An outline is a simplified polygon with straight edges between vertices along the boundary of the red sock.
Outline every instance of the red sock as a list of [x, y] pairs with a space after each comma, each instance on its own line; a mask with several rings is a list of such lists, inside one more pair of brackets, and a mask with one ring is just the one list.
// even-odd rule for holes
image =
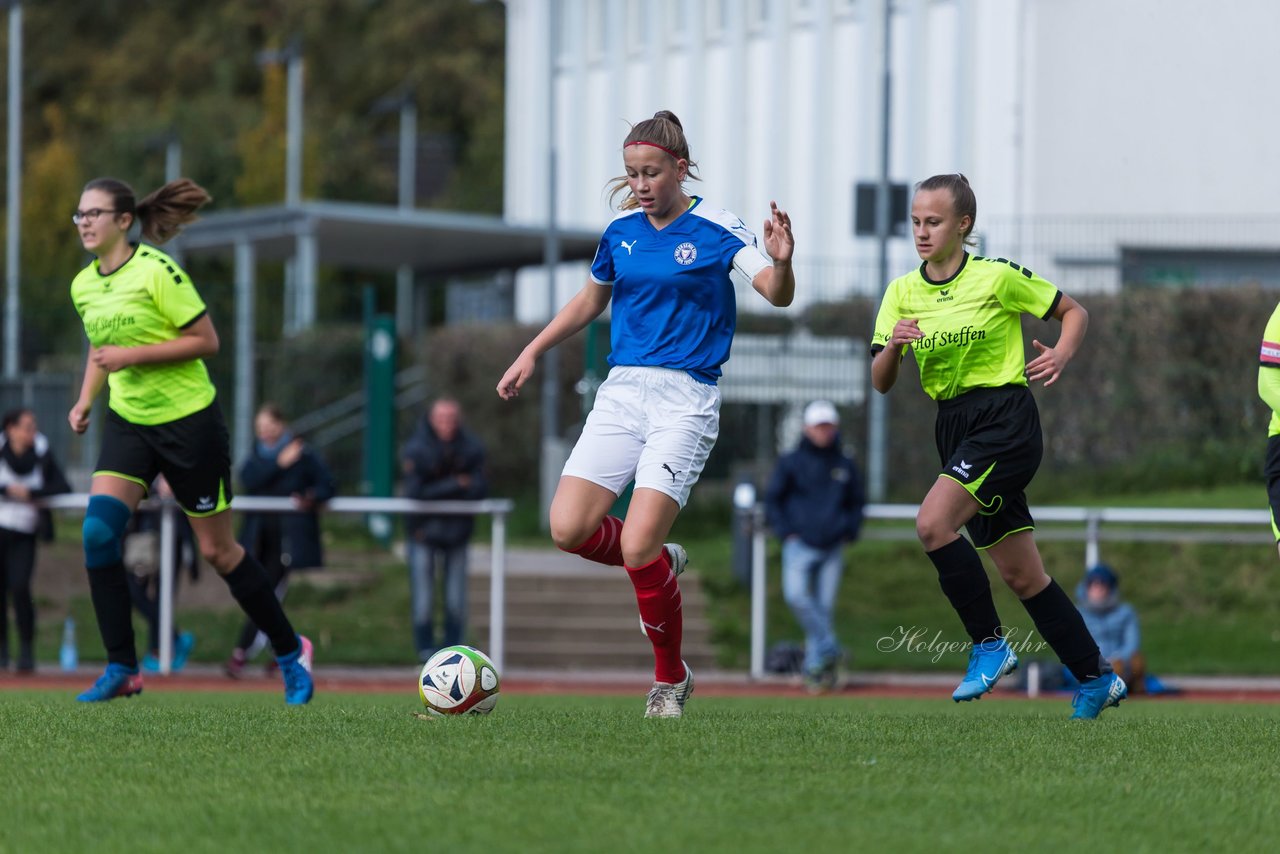
[[597, 530], [587, 540], [577, 547], [562, 550], [575, 554], [592, 561], [613, 566], [622, 566], [624, 563], [621, 550], [621, 535], [623, 520], [606, 514]]
[[682, 624], [682, 601], [679, 586], [670, 565], [664, 547], [658, 559], [645, 566], [637, 568], [626, 567], [634, 587], [641, 617], [655, 653], [655, 679], [660, 682], [677, 683], [686, 679], [686, 670], [681, 658]]

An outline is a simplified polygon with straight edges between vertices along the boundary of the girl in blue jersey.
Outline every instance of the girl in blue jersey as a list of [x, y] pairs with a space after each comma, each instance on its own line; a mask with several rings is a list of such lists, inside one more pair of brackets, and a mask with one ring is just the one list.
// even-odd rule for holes
[[[922, 386], [938, 403], [935, 433], [942, 471], [921, 504], [917, 517], [917, 534], [939, 574], [940, 584], [973, 640], [968, 671], [952, 696], [957, 702], [978, 699], [1017, 666], [1017, 657], [1004, 635], [978, 549], [986, 549], [1009, 588], [1018, 596], [1042, 636], [1082, 685], [1073, 702], [1075, 718], [1093, 718], [1126, 696], [1126, 686], [1104, 659], [1071, 598], [1047, 574], [1033, 536], [1034, 523], [1024, 494], [1042, 458], [1041, 426], [1028, 381], [1056, 382], [1084, 339], [1089, 314], [1076, 301], [1030, 271], [1006, 260], [971, 257], [964, 249], [976, 219], [976, 197], [963, 174], [934, 176], [918, 184], [911, 211], [913, 234], [922, 263], [918, 269], [890, 283], [878, 313], [872, 347], [872, 383], [878, 392], [887, 393], [897, 381], [901, 359], [910, 349], [920, 367]], [[1023, 348], [1020, 317], [1025, 313], [1061, 322], [1061, 334], [1052, 348], [1034, 340], [1037, 355], [1028, 363]], [[962, 525], [969, 531], [972, 543], [956, 533]]]
[[[604, 231], [587, 283], [519, 355], [496, 387], [502, 399], [512, 399], [529, 379], [539, 356], [586, 326], [612, 302], [610, 371], [565, 468], [550, 510], [551, 534], [559, 548], [599, 563], [624, 566], [634, 586], [643, 628], [655, 652], [655, 682], [647, 698], [645, 717], [679, 717], [693, 688], [693, 675], [680, 656], [682, 621], [678, 577], [688, 561], [682, 546], [664, 543], [718, 436], [720, 396], [716, 381], [728, 356], [736, 324], [735, 284], [749, 284], [774, 306], [789, 306], [794, 295], [793, 240], [789, 216], [774, 203], [764, 226], [765, 257], [741, 219], [685, 192], [684, 181], [698, 177], [681, 124], [673, 113], [662, 111], [632, 127], [622, 146], [625, 174], [614, 181], [613, 195], [626, 191], [620, 213]], [[625, 521], [607, 514], [617, 498], [634, 478], [635, 487]]]

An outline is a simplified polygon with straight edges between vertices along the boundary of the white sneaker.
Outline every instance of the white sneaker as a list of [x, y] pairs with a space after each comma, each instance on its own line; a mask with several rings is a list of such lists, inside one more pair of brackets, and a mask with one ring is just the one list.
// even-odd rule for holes
[[[688, 561], [688, 555], [683, 546], [673, 543], [666, 543], [663, 547], [666, 552], [673, 573], [677, 578], [685, 571]], [[642, 615], [639, 620], [642, 635], [649, 637]]]
[[655, 682], [647, 696], [645, 718], [682, 718], [683, 708], [689, 696], [693, 693], [694, 683], [692, 671], [687, 664], [682, 661], [686, 670], [686, 675], [683, 681], [676, 683]]

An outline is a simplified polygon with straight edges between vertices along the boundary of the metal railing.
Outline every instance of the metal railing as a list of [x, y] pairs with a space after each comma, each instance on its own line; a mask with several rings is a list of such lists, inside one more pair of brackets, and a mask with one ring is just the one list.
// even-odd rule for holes
[[[515, 505], [511, 499], [490, 499], [475, 501], [421, 501], [403, 498], [335, 497], [324, 504], [323, 512], [345, 514], [454, 515], [488, 515], [492, 517], [491, 548], [490, 638], [487, 653], [501, 674], [504, 664], [504, 593], [506, 550], [506, 518]], [[181, 511], [174, 500], [147, 499], [138, 509], [160, 513], [160, 627], [159, 665], [161, 674], [169, 674], [172, 662], [173, 599], [175, 564], [176, 517]], [[298, 511], [291, 499], [282, 497], [238, 496], [233, 500], [236, 511], [278, 513]], [[75, 493], [48, 497], [39, 503], [46, 508], [56, 510], [82, 510], [87, 507], [89, 494]]]
[[[1202, 542], [1271, 542], [1269, 511], [1240, 509], [1130, 508], [1060, 507], [1032, 507], [1032, 514], [1038, 524], [1049, 523], [1075, 525], [1077, 529], [1069, 532], [1037, 530], [1037, 539], [1072, 539], [1085, 541], [1085, 568], [1100, 562], [1100, 540], [1109, 538], [1103, 527], [1108, 523], [1162, 527], [1160, 539], [1192, 539]], [[751, 518], [751, 629], [750, 674], [753, 679], [765, 676], [767, 572], [767, 529], [762, 505], [757, 504], [747, 511]], [[867, 520], [896, 521], [915, 521], [919, 506], [908, 504], [874, 504], [866, 506], [863, 517]], [[1146, 539], [1143, 531], [1118, 531], [1115, 539], [1133, 540]], [[1266, 533], [1220, 530], [1226, 526], [1254, 526], [1266, 529]], [[914, 531], [907, 531], [898, 539], [915, 539]], [[1186, 530], [1190, 527], [1211, 528], [1194, 534]], [[1174, 535], [1167, 531], [1169, 525], [1182, 529]]]
[[[1099, 561], [1101, 540], [1109, 538], [1103, 526], [1110, 524], [1145, 525], [1163, 529], [1160, 539], [1190, 538], [1205, 542], [1270, 542], [1270, 534], [1220, 530], [1226, 526], [1269, 526], [1271, 514], [1266, 510], [1229, 509], [1042, 507], [1032, 509], [1036, 522], [1074, 525], [1072, 532], [1037, 530], [1038, 539], [1069, 539], [1085, 541], [1084, 566], [1091, 566]], [[325, 513], [424, 515], [487, 515], [492, 516], [489, 656], [501, 673], [504, 666], [506, 539], [506, 518], [515, 505], [510, 499], [490, 499], [478, 501], [420, 501], [402, 498], [336, 497], [325, 504]], [[762, 505], [757, 504], [745, 511], [751, 517], [751, 623], [750, 676], [761, 679], [765, 674], [767, 571], [767, 529]], [[160, 672], [170, 673], [172, 655], [173, 597], [175, 520], [180, 509], [173, 500], [147, 499], [138, 509], [161, 513], [160, 548]], [[240, 512], [297, 512], [290, 498], [237, 496], [233, 507]], [[919, 506], [908, 504], [875, 504], [865, 507], [864, 519], [883, 521], [914, 521]], [[90, 496], [79, 493], [48, 497], [39, 503], [50, 509], [84, 510]], [[1121, 531], [1114, 539], [1142, 539], [1142, 531]], [[907, 530], [893, 538], [914, 539], [914, 531]], [[1174, 535], [1167, 532], [1169, 525], [1181, 529]], [[1211, 529], [1191, 534], [1190, 527]], [[875, 538], [876, 532], [870, 531], [866, 538]]]

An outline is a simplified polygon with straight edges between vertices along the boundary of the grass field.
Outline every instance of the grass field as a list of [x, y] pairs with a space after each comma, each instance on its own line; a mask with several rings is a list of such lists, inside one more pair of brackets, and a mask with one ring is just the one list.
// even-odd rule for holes
[[79, 707], [65, 692], [0, 693], [0, 764], [8, 773], [0, 851], [94, 850], [99, 851], [613, 851], [1090, 850], [1265, 850], [1280, 794], [1280, 776], [1271, 742], [1280, 723], [1280, 706], [1163, 701], [1129, 702], [1092, 723], [1068, 722], [1066, 701], [991, 700], [958, 706], [944, 700], [848, 698], [693, 698], [682, 721], [645, 721], [639, 697], [505, 696], [493, 716], [430, 721], [415, 719], [416, 696], [327, 695], [304, 709], [284, 709], [275, 694], [155, 693], [99, 706]]

